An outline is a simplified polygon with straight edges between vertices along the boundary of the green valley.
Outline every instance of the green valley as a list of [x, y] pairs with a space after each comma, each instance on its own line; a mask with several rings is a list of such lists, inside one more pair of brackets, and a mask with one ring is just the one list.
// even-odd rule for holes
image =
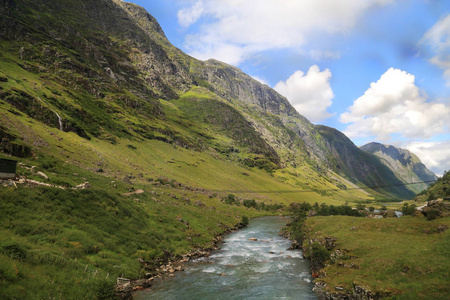
[[[411, 200], [418, 190], [403, 183], [409, 182], [402, 172], [395, 172], [374, 154], [362, 151], [342, 133], [332, 128], [313, 124], [295, 110], [286, 98], [232, 66], [215, 60], [201, 61], [192, 58], [170, 44], [156, 20], [140, 6], [118, 0], [60, 0], [1, 0], [0, 6], [0, 158], [17, 161], [16, 178], [2, 180], [0, 188], [0, 299], [112, 299], [118, 277], [135, 280], [157, 276], [159, 266], [214, 248], [220, 236], [248, 222], [248, 218], [269, 215], [290, 214], [288, 208], [303, 203], [354, 207], [360, 205], [399, 208], [402, 200]], [[363, 255], [371, 249], [354, 246], [352, 239], [370, 244], [360, 236], [366, 235], [379, 242], [399, 231], [399, 243], [423, 229], [448, 223], [448, 218], [429, 222], [411, 217], [377, 220], [336, 216], [309, 218], [307, 223], [319, 236], [332, 234], [362, 260], [357, 264], [376, 264], [380, 255], [394, 255], [396, 250], [384, 244], [366, 260]], [[419, 235], [416, 242], [422, 246], [412, 250], [411, 260], [428, 251], [444, 251], [431, 262], [433, 266], [445, 256], [446, 233]], [[396, 271], [408, 265], [406, 277], [436, 271], [437, 275], [422, 284], [440, 285], [448, 259], [439, 267], [419, 265], [413, 268], [410, 260], [395, 261]], [[421, 201], [446, 193], [437, 182], [429, 192], [423, 191]], [[366, 280], [384, 288], [388, 275], [375, 275]], [[353, 221], [360, 230], [356, 236], [337, 231], [349, 227]], [[349, 288], [354, 281], [341, 282], [337, 276], [336, 281], [328, 284]], [[398, 290], [405, 289], [406, 283], [398, 278]], [[421, 293], [425, 287], [420, 283], [413, 290]], [[340, 272], [332, 266], [328, 272]]]

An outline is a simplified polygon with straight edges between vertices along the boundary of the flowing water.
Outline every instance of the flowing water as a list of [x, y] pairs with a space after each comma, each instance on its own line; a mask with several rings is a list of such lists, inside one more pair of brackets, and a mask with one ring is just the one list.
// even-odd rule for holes
[[286, 224], [287, 220], [280, 217], [264, 217], [251, 220], [248, 226], [226, 236], [220, 250], [213, 251], [209, 257], [197, 259], [185, 265], [185, 271], [175, 273], [176, 277], [155, 281], [150, 289], [138, 292], [133, 295], [135, 300], [156, 299], [244, 299], [318, 299], [312, 291], [313, 286], [309, 262], [302, 258], [301, 250], [287, 250], [290, 246], [290, 241], [278, 235], [281, 228]]

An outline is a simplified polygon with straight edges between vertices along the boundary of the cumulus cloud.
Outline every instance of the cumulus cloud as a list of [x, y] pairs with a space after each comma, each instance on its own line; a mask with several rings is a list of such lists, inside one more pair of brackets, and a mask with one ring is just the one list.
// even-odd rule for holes
[[[393, 2], [393, 0], [344, 0], [340, 1], [330, 0], [285, 0], [281, 1], [265, 0], [202, 0], [195, 3], [179, 12], [178, 19], [181, 26], [187, 27], [193, 24], [203, 15], [202, 24], [198, 33], [189, 35], [186, 42], [186, 47], [192, 55], [200, 59], [215, 58], [233, 64], [240, 63], [253, 53], [266, 50], [290, 48], [301, 50], [308, 38], [318, 34], [330, 34], [345, 33], [352, 29], [358, 20], [369, 10]], [[221, 50], [225, 47], [235, 50], [228, 55]]]
[[430, 58], [430, 62], [434, 64], [440, 68], [444, 71], [443, 75], [445, 79], [448, 87], [450, 85], [450, 14], [449, 14], [437, 22], [432, 28], [427, 31], [421, 41], [422, 44], [429, 46], [434, 56]]
[[330, 85], [331, 73], [328, 68], [321, 72], [317, 65], [311, 66], [306, 74], [301, 71], [297, 71], [284, 82], [281, 81], [273, 88], [278, 92], [287, 98], [291, 104], [295, 107], [298, 112], [308, 118], [312, 122], [319, 122], [331, 116], [331, 114], [327, 112], [327, 108], [331, 106], [334, 95]]
[[203, 3], [202, 0], [198, 1], [192, 6], [188, 8], [180, 10], [177, 14], [178, 20], [178, 22], [181, 26], [186, 28], [190, 26], [196, 22], [200, 18], [204, 11], [203, 7]]
[[341, 114], [340, 121], [344, 123], [349, 123], [344, 133], [351, 138], [368, 137], [376, 136], [376, 139], [388, 142], [394, 137], [400, 137], [410, 139], [426, 139], [435, 135], [448, 132], [448, 121], [450, 118], [450, 110], [449, 106], [439, 102], [434, 102], [428, 101], [415, 84], [415, 76], [399, 69], [390, 68], [382, 75], [378, 81], [370, 84], [370, 88], [349, 107], [347, 112]]
[[432, 171], [439, 176], [442, 176], [444, 172], [450, 170], [450, 140], [443, 140], [445, 141], [423, 142], [414, 142], [404, 147], [418, 156], [425, 165]]

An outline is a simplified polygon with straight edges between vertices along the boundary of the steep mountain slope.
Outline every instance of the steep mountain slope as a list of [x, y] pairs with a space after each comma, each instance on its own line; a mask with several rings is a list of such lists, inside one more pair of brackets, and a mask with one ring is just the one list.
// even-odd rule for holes
[[424, 201], [428, 201], [433, 200], [442, 199], [447, 201], [450, 200], [450, 171], [447, 171], [447, 172], [435, 182], [430, 184], [428, 188], [427, 189], [422, 191], [415, 199], [415, 200]]
[[[16, 156], [28, 157], [43, 152], [70, 163], [92, 170], [101, 168], [106, 176], [122, 176], [131, 170], [156, 176], [170, 176], [187, 184], [218, 189], [205, 174], [197, 178], [187, 177], [181, 172], [174, 172], [173, 168], [148, 169], [157, 162], [147, 160], [141, 164], [119, 157], [135, 149], [155, 149], [157, 140], [242, 167], [263, 169], [288, 186], [314, 191], [331, 190], [341, 184], [332, 178], [342, 176], [353, 182], [367, 186], [385, 186], [397, 181], [383, 171], [372, 172], [374, 161], [367, 161], [352, 143], [346, 143], [346, 150], [329, 146], [334, 143], [323, 128], [315, 126], [296, 112], [286, 99], [267, 86], [261, 84], [236, 68], [214, 60], [199, 61], [185, 54], [170, 44], [156, 20], [141, 7], [118, 0], [78, 1], [67, 0], [51, 1], [2, 0], [0, 9], [1, 65], [0, 103], [3, 123], [0, 129], [3, 151]], [[400, 187], [393, 190], [376, 190], [399, 197], [411, 197], [406, 189]], [[350, 163], [349, 154], [364, 161], [359, 163]], [[223, 184], [223, 189], [236, 189], [236, 183]], [[150, 152], [141, 151], [141, 156], [150, 158]], [[354, 197], [341, 191], [338, 197]]]
[[[402, 178], [387, 166], [384, 165], [375, 155], [362, 151], [357, 147], [343, 134], [337, 130], [326, 126], [316, 126], [318, 131], [325, 139], [328, 147], [332, 153], [332, 159], [328, 161], [331, 167], [337, 168], [337, 172], [343, 173], [349, 178], [355, 178], [361, 183], [369, 187], [382, 187], [378, 189], [397, 195], [401, 195], [406, 198], [411, 198], [416, 194], [412, 191], [407, 189], [403, 184]], [[389, 186], [385, 186], [387, 182]]]
[[[415, 183], [424, 181], [427, 182], [437, 180], [437, 176], [433, 172], [429, 171], [416, 155], [405, 149], [397, 148], [393, 146], [373, 142], [360, 147], [361, 150], [375, 155], [380, 158], [381, 162], [391, 169], [397, 177], [406, 183]], [[429, 183], [422, 183], [420, 184], [413, 184], [409, 185], [409, 188], [416, 193], [426, 189]]]

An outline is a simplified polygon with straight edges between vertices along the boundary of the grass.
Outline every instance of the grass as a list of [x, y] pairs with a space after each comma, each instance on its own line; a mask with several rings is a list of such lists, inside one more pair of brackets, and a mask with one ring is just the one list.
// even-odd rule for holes
[[[316, 280], [326, 282], [329, 290], [334, 291], [334, 286], [340, 286], [349, 291], [356, 285], [365, 287], [373, 291], [386, 291], [391, 293], [391, 299], [448, 299], [450, 291], [448, 282], [450, 266], [450, 230], [439, 233], [437, 229], [440, 224], [450, 227], [450, 218], [427, 221], [423, 218], [407, 217], [388, 219], [372, 219], [341, 216], [333, 216], [331, 217], [317, 217], [309, 218], [306, 222], [309, 233], [309, 238], [323, 238], [329, 236], [335, 237], [337, 241], [336, 249], [345, 249], [346, 257], [357, 257], [348, 261], [340, 259], [322, 269], [328, 276]], [[346, 268], [338, 265], [339, 262], [350, 262], [356, 264], [359, 268]]]
[[[146, 273], [137, 259], [152, 260], [162, 256], [167, 250], [173, 257], [181, 256], [196, 247], [210, 245], [212, 238], [241, 221], [242, 215], [253, 217], [267, 213], [247, 209], [242, 206], [231, 206], [223, 204], [218, 198], [211, 198], [202, 194], [165, 187], [154, 187], [152, 194], [148, 187], [143, 195], [122, 196], [115, 191], [109, 192], [104, 189], [80, 190], [64, 190], [53, 188], [1, 188], [0, 192], [2, 217], [0, 224], [0, 299], [40, 299], [44, 298], [83, 299], [100, 299], [99, 294], [112, 290], [116, 277], [138, 278]], [[180, 199], [190, 198], [191, 202], [173, 199], [170, 194], [178, 195]], [[196, 205], [195, 201], [201, 201], [205, 206]]]

